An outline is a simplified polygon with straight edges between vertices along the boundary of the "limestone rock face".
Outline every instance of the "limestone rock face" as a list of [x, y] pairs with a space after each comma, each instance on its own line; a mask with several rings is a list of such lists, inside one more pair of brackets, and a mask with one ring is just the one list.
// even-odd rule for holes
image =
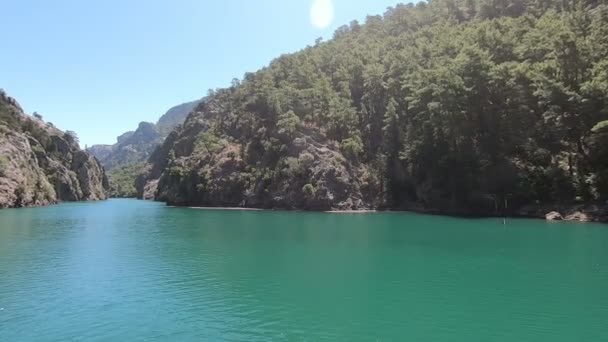
[[106, 158], [112, 153], [112, 149], [113, 145], [95, 145], [93, 146], [88, 148], [87, 152], [88, 152], [92, 155], [99, 160], [105, 159]]
[[90, 200], [102, 200], [106, 198], [105, 191], [108, 186], [108, 181], [99, 162], [96, 159], [86, 152], [80, 150], [74, 153], [71, 166], [71, 170], [75, 173], [82, 192], [82, 196]]
[[579, 211], [566, 216], [564, 219], [567, 221], [589, 222], [593, 221], [592, 220], [592, 217], [586, 213], [582, 212]]
[[104, 168], [109, 171], [129, 165], [145, 162], [150, 156], [156, 147], [160, 145], [168, 134], [177, 126], [183, 122], [188, 115], [200, 101], [194, 101], [176, 106], [172, 108], [160, 118], [157, 124], [146, 122], [141, 122], [136, 130], [124, 133], [118, 137], [115, 145], [94, 145], [87, 150], [100, 161]]
[[[318, 210], [354, 210], [377, 208], [380, 195], [374, 190], [378, 188], [374, 175], [364, 165], [353, 163], [346, 158], [337, 143], [328, 140], [316, 131], [303, 129], [288, 136], [281, 136], [277, 143], [284, 144], [284, 155], [278, 162], [269, 151], [273, 148], [254, 139], [239, 143], [207, 133], [217, 119], [215, 103], [211, 102], [200, 107], [202, 111], [191, 114], [183, 126], [170, 134], [162, 146], [157, 149], [149, 160], [148, 170], [138, 180], [138, 189], [141, 198], [150, 198], [154, 190], [154, 199], [178, 206], [245, 207]], [[269, 167], [281, 171], [268, 172]]]
[[548, 221], [562, 221], [563, 219], [562, 215], [559, 213], [554, 211], [549, 213], [545, 216]]
[[287, 171], [271, 179], [252, 177], [246, 162], [246, 156], [241, 155], [237, 145], [228, 144], [215, 153], [202, 156], [198, 155], [179, 158], [172, 163], [159, 179], [147, 183], [148, 187], [158, 181], [156, 199], [176, 205], [247, 207], [293, 209], [328, 210], [337, 209], [344, 210], [369, 208], [373, 207], [369, 198], [364, 195], [357, 175], [364, 172], [346, 162], [339, 152], [326, 147], [317, 148], [311, 145], [299, 151], [294, 150], [287, 166]]
[[[143, 198], [152, 199], [156, 190], [156, 182], [147, 187], [139, 179], [142, 172], [146, 171], [146, 167], [140, 168], [151, 156], [155, 150], [159, 147], [175, 127], [183, 123], [187, 115], [203, 100], [186, 103], [173, 107], [162, 116], [156, 124], [145, 122], [140, 123], [137, 130], [124, 133], [117, 138], [117, 142], [112, 145], [94, 145], [86, 150], [97, 158], [108, 172], [108, 177], [110, 181], [110, 196], [119, 198], [130, 197], [134, 196], [134, 189], [138, 189], [139, 197]], [[144, 195], [144, 186], [146, 194]]]
[[53, 186], [49, 181], [44, 172], [40, 167], [38, 159], [32, 148], [29, 141], [25, 135], [4, 131], [0, 131], [0, 180], [0, 208], [28, 206], [29, 205], [48, 205], [57, 201], [57, 196]]
[[25, 114], [12, 98], [2, 94], [0, 98], [0, 208], [35, 206], [47, 205], [63, 201], [99, 200], [106, 199], [108, 183], [104, 170], [96, 159], [86, 152], [79, 149], [78, 145], [70, 135], [66, 134], [37, 118], [32, 118]]

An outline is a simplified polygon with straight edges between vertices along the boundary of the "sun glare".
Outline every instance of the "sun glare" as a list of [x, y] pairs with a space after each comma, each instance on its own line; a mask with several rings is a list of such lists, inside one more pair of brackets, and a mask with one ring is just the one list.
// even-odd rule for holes
[[333, 5], [332, 0], [313, 0], [313, 2], [310, 13], [311, 22], [314, 27], [318, 29], [324, 29], [328, 27], [333, 22], [334, 16], [334, 9]]

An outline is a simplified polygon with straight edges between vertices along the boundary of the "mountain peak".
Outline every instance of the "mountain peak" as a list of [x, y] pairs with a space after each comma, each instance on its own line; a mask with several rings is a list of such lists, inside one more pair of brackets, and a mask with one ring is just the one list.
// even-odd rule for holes
[[149, 122], [140, 122], [137, 129], [134, 131], [125, 132], [117, 138], [117, 142], [113, 145], [98, 145], [92, 146], [89, 150], [93, 155], [99, 159], [104, 167], [109, 170], [147, 160], [151, 153], [164, 139], [172, 130], [184, 121], [187, 116], [202, 100], [197, 100], [172, 107], [159, 119], [157, 124]]

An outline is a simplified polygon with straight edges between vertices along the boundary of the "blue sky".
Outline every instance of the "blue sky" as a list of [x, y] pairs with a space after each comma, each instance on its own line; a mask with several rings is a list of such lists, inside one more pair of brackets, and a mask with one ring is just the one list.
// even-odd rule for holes
[[323, 30], [313, 26], [309, 17], [313, 0], [102, 0], [21, 0], [3, 2], [0, 29], [2, 40], [0, 87], [17, 99], [28, 113], [36, 111], [63, 130], [74, 130], [79, 134], [82, 146], [103, 143], [111, 144], [123, 132], [134, 129], [140, 121], [155, 121], [171, 106], [203, 97], [208, 89], [228, 86], [233, 78], [241, 78], [245, 72], [258, 70], [283, 53], [294, 52], [314, 43], [317, 37], [330, 38], [337, 27], [354, 19], [363, 21], [367, 14], [382, 14], [387, 7], [396, 5], [399, 0], [332, 0], [335, 14], [332, 24]]

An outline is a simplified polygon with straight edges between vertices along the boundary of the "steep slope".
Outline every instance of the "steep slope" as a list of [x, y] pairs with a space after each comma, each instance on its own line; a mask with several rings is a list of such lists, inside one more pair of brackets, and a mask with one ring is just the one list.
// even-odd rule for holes
[[187, 116], [201, 101], [193, 101], [191, 102], [185, 103], [174, 107], [168, 110], [158, 121], [156, 125], [157, 130], [161, 136], [165, 137], [176, 127], [184, 122]]
[[105, 168], [109, 171], [128, 165], [140, 162], [146, 160], [154, 149], [162, 142], [162, 138], [152, 123], [141, 122], [136, 131], [126, 133], [118, 137], [116, 144], [112, 146], [104, 145], [95, 145], [87, 150], [97, 157]]
[[103, 169], [97, 160], [86, 152], [79, 149], [74, 137], [55, 128], [49, 123], [45, 124], [41, 119], [27, 116], [14, 99], [1, 92], [0, 97], [0, 208], [47, 205], [63, 201], [102, 200], [106, 198], [106, 192], [109, 186]]
[[337, 30], [332, 40], [277, 59], [259, 72], [246, 74], [242, 83], [217, 91], [188, 118], [151, 157], [147, 172], [138, 182], [139, 192], [174, 205], [226, 206], [322, 210], [339, 209], [403, 208], [449, 213], [484, 215], [511, 214], [538, 216], [551, 210], [573, 210], [586, 205], [591, 217], [602, 217], [608, 193], [608, 168], [601, 156], [605, 156], [608, 140], [603, 121], [608, 119], [608, 8], [593, 1], [566, 4], [561, 1], [521, 1], [435, 0], [412, 5], [399, 5], [380, 16], [369, 16], [364, 25], [354, 22]]
[[87, 152], [94, 156], [99, 160], [105, 159], [112, 153], [112, 149], [113, 145], [95, 145], [89, 148], [88, 147]]
[[109, 171], [134, 164], [143, 162], [148, 159], [152, 151], [162, 142], [169, 132], [184, 121], [186, 117], [200, 101], [194, 101], [176, 106], [170, 109], [161, 117], [156, 125], [151, 123], [145, 122], [140, 123], [136, 131], [127, 132], [117, 138], [116, 144], [112, 145], [94, 145], [86, 150], [99, 159], [105, 169]]
[[107, 174], [110, 182], [110, 189], [109, 193], [111, 198], [136, 198], [138, 194], [136, 188], [136, 179], [145, 169], [145, 163], [134, 163], [136, 164], [131, 164], [114, 169]]

